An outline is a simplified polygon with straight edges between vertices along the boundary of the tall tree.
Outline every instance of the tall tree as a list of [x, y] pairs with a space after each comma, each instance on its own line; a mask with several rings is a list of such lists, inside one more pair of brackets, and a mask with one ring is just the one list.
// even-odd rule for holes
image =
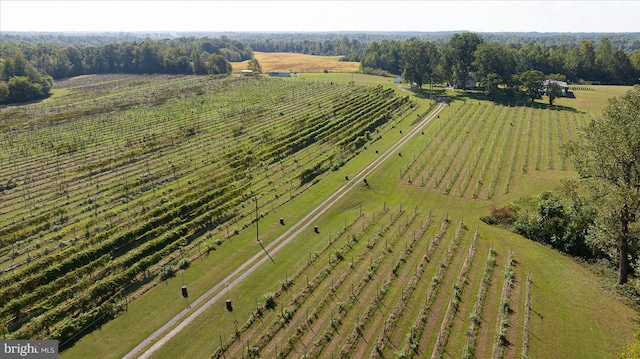
[[260, 64], [258, 60], [256, 58], [252, 58], [252, 59], [248, 61], [247, 68], [248, 70], [252, 70], [254, 73], [258, 73], [258, 74], [262, 73], [262, 69]]
[[612, 66], [613, 70], [611, 74], [614, 81], [619, 84], [631, 85], [637, 82], [638, 78], [637, 73], [632, 64], [629, 57], [621, 50], [616, 50], [613, 54], [613, 60], [614, 62]]
[[433, 43], [425, 42], [415, 38], [402, 42], [402, 61], [403, 77], [410, 83], [415, 82], [420, 89], [426, 81], [431, 80], [434, 73], [438, 57], [437, 48]]
[[497, 43], [481, 43], [474, 53], [475, 57], [474, 63], [480, 80], [486, 83], [491, 73], [491, 83], [498, 81], [499, 84], [511, 84], [512, 77], [515, 73], [516, 66], [515, 55], [513, 50]]
[[[618, 283], [623, 284], [627, 282], [630, 270], [629, 261], [631, 238], [630, 225], [635, 222], [640, 208], [640, 137], [640, 86], [635, 86], [620, 98], [611, 99], [599, 118], [592, 119], [580, 133], [578, 140], [567, 144], [566, 153], [572, 160], [585, 187], [599, 203], [599, 218], [608, 222], [606, 227], [618, 229], [611, 232], [616, 244], [618, 255]], [[608, 238], [600, 238], [603, 242]]]
[[453, 77], [450, 81], [455, 85], [459, 85], [464, 87], [468, 81], [471, 72], [474, 71], [473, 62], [475, 59], [474, 54], [477, 48], [483, 41], [479, 34], [472, 33], [454, 34], [448, 42], [448, 47], [450, 56], [451, 70], [450, 72]]
[[613, 76], [616, 71], [615, 66], [614, 51], [611, 42], [605, 37], [601, 38], [597, 45], [595, 52], [596, 56], [596, 68], [599, 72], [599, 80], [608, 83], [612, 80]]
[[529, 70], [520, 74], [519, 77], [520, 82], [528, 96], [533, 100], [540, 97], [540, 94], [542, 90], [544, 78], [544, 74], [540, 71], [536, 70]]
[[591, 78], [592, 74], [595, 69], [595, 59], [596, 57], [594, 47], [592, 42], [588, 40], [584, 40], [581, 42], [580, 53], [580, 60], [579, 77], [584, 79]]
[[546, 88], [546, 92], [549, 99], [549, 104], [552, 105], [555, 99], [561, 96], [562, 92], [562, 90], [559, 84], [554, 80], [550, 80], [547, 84]]

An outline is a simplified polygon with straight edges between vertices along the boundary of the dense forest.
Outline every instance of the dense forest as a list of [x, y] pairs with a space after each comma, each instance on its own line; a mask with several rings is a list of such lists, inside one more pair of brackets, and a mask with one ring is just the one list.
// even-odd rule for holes
[[[458, 87], [466, 87], [471, 79], [491, 96], [506, 89], [509, 94], [516, 89], [522, 89], [533, 96], [544, 79], [567, 80], [574, 83], [635, 84], [640, 76], [640, 37], [635, 34], [573, 34], [440, 32], [436, 33], [342, 33], [226, 33], [217, 38], [203, 36], [211, 33], [181, 34], [189, 37], [179, 37], [175, 34], [109, 33], [86, 34], [80, 33], [3, 33], [0, 38], [0, 104], [33, 100], [48, 96], [49, 78], [57, 79], [86, 74], [117, 73], [147, 74], [152, 73], [179, 74], [227, 74], [231, 72], [230, 62], [247, 60], [253, 57], [253, 51], [270, 52], [290, 52], [317, 55], [340, 55], [344, 61], [359, 61], [361, 72], [389, 75], [401, 75], [408, 81], [420, 85], [432, 82], [447, 82]], [[26, 58], [30, 75], [25, 78], [26, 72], [15, 72], [11, 64], [17, 62], [21, 63]], [[17, 90], [26, 87], [32, 90]]]
[[[361, 59], [361, 70], [365, 72], [386, 72], [392, 74], [405, 74], [405, 79], [420, 84], [432, 81], [447, 81], [452, 84], [465, 85], [471, 74], [489, 92], [499, 87], [515, 88], [525, 84], [528, 71], [536, 71], [536, 76], [551, 77], [576, 83], [584, 82], [608, 84], [622, 84], [629, 85], [637, 83], [640, 76], [640, 49], [629, 53], [620, 48], [616, 49], [608, 38], [604, 37], [594, 44], [591, 40], [582, 40], [579, 46], [562, 45], [558, 46], [549, 46], [535, 43], [519, 44], [503, 44], [487, 41], [477, 33], [453, 34], [447, 45], [425, 41], [415, 38], [406, 40], [372, 41]], [[424, 68], [414, 74], [416, 66]], [[422, 55], [414, 55], [419, 51]]]
[[[24, 83], [26, 71], [30, 74], [27, 82], [35, 87], [42, 82], [41, 78], [58, 79], [87, 74], [116, 73], [147, 74], [157, 73], [174, 74], [229, 74], [232, 69], [230, 61], [242, 61], [252, 58], [253, 54], [249, 47], [237, 41], [225, 37], [213, 39], [209, 38], [191, 38], [172, 39], [116, 42], [98, 46], [74, 45], [59, 45], [42, 42], [35, 43], [21, 42], [0, 42], [0, 71], [2, 78], [0, 85], [0, 103], [10, 103], [28, 101], [48, 96], [48, 88], [42, 87], [47, 91], [17, 91], [14, 83]], [[25, 58], [28, 66], [20, 66], [26, 70], [16, 71], [14, 63], [23, 63]]]
[[[338, 47], [335, 42], [349, 40], [356, 45], [347, 51], [360, 50], [372, 41], [395, 40], [401, 41], [411, 38], [417, 38], [424, 41], [433, 42], [444, 44], [448, 43], [452, 36], [467, 31], [411, 32], [360, 32], [338, 31], [336, 32], [179, 32], [79, 32], [68, 33], [50, 32], [3, 32], [0, 36], [0, 42], [7, 42], [46, 43], [64, 46], [73, 45], [98, 46], [116, 42], [126, 42], [141, 41], [145, 39], [159, 40], [166, 39], [174, 39], [182, 37], [209, 38], [216, 38], [227, 37], [245, 44], [259, 44], [264, 47], [274, 43], [281, 48], [288, 48], [288, 52], [295, 46], [300, 46], [309, 53], [318, 47], [318, 43], [323, 43], [322, 49], [327, 52], [313, 53], [317, 55], [348, 55], [348, 52], [337, 52], [325, 46], [325, 42], [331, 42], [333, 46]], [[614, 48], [629, 52], [640, 49], [640, 36], [636, 33], [570, 33], [510, 32], [485, 32], [479, 33], [485, 41], [513, 45], [538, 44], [548, 46], [579, 46], [584, 39], [596, 43], [603, 38], [608, 38]]]

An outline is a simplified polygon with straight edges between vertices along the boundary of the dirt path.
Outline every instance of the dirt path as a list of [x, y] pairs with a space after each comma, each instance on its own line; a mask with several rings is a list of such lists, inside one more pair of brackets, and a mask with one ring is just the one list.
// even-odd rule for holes
[[[215, 303], [222, 298], [225, 292], [221, 290], [227, 286], [231, 289], [269, 259], [262, 250], [251, 258], [193, 302], [190, 308], [185, 308], [164, 325], [149, 336], [122, 358], [128, 359], [137, 358], [148, 358], [170, 339]], [[352, 179], [337, 190], [279, 237], [264, 248], [272, 256], [306, 229], [332, 206], [354, 188], [361, 185], [364, 178], [376, 169], [390, 157], [396, 153], [398, 149], [411, 139], [446, 106], [441, 102], [436, 109], [427, 116], [423, 120], [383, 154], [366, 167]], [[155, 341], [154, 345], [148, 346]], [[168, 331], [175, 324], [174, 328]]]
[[403, 87], [402, 88], [402, 84], [397, 84], [396, 86], [398, 90], [408, 93], [412, 94], [416, 94], [415, 93]]

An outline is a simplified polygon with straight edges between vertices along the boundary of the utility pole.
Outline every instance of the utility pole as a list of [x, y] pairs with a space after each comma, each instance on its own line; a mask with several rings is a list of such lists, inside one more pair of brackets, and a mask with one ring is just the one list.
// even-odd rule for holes
[[275, 262], [273, 259], [266, 250], [264, 246], [262, 244], [259, 239], [259, 224], [258, 205], [258, 200], [256, 195], [254, 198], [255, 199], [256, 225], [256, 239], [257, 243], [261, 246], [262, 249], [272, 262], [275, 264]]

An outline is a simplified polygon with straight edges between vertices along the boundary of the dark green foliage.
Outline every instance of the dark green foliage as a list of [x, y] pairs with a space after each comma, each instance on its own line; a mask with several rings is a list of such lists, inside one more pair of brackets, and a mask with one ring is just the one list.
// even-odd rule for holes
[[586, 258], [594, 258], [602, 254], [588, 245], [588, 234], [595, 221], [595, 209], [580, 198], [563, 197], [549, 192], [544, 192], [538, 197], [521, 199], [516, 203], [500, 208], [493, 209], [491, 215], [485, 216], [480, 219], [486, 223], [502, 226], [528, 238], [551, 246], [565, 253]]
[[322, 162], [319, 163], [314, 166], [314, 167], [303, 170], [301, 174], [300, 175], [300, 185], [303, 185], [312, 181], [318, 176], [323, 173], [328, 169], [324, 167]]
[[49, 96], [53, 81], [51, 77], [41, 73], [37, 70], [23, 57], [21, 53], [18, 53], [12, 57], [7, 57], [0, 59], [0, 64], [2, 64], [2, 70], [0, 76], [0, 104], [7, 103], [15, 103], [31, 101], [45, 98]]
[[486, 223], [492, 225], [498, 225], [507, 226], [513, 224], [517, 218], [517, 208], [508, 205], [504, 207], [498, 208], [493, 208], [490, 215], [485, 216], [481, 217], [481, 220]]
[[[78, 46], [70, 45], [63, 47], [49, 43], [27, 44], [4, 43], [4, 49], [10, 47], [17, 55], [7, 56], [7, 50], [0, 56], [4, 61], [3, 81], [8, 82], [12, 76], [28, 76], [32, 82], [41, 84], [43, 92], [47, 94], [52, 84], [51, 77], [56, 79], [86, 74], [114, 73], [149, 74], [159, 73], [176, 74], [197, 74], [201, 75], [228, 74], [232, 69], [229, 61], [240, 61], [251, 59], [253, 55], [252, 50], [247, 46], [223, 36], [219, 39], [203, 38], [186, 38], [158, 40], [145, 39], [141, 41], [125, 42], [116, 42], [98, 46]], [[27, 73], [31, 67], [52, 76], [46, 76], [40, 81], [36, 81]], [[0, 103], [3, 99], [4, 85], [0, 84]], [[13, 73], [11, 77], [6, 74]]]
[[593, 118], [581, 132], [577, 141], [572, 141], [565, 146], [566, 153], [572, 160], [580, 176], [580, 184], [598, 208], [598, 215], [595, 228], [597, 235], [594, 242], [605, 252], [617, 252], [619, 268], [619, 284], [626, 284], [630, 270], [632, 253], [637, 246], [637, 231], [634, 227], [640, 208], [640, 166], [637, 160], [640, 154], [640, 86], [635, 86], [621, 97], [611, 99], [599, 118]]
[[107, 302], [91, 311], [87, 313], [84, 313], [75, 318], [66, 322], [51, 335], [51, 339], [57, 339], [60, 343], [60, 348], [66, 348], [81, 337], [76, 335], [77, 333], [92, 329], [92, 327], [98, 327], [115, 317], [115, 316], [121, 309], [119, 306], [111, 302]]
[[190, 266], [190, 262], [188, 258], [182, 258], [178, 263], [178, 267], [180, 270], [184, 270], [188, 268]]
[[[460, 88], [468, 86], [468, 80], [476, 78], [490, 97], [498, 93], [498, 85], [505, 85], [513, 92], [520, 84], [529, 97], [538, 98], [539, 75], [561, 74], [566, 77], [561, 81], [602, 83], [611, 84], [636, 84], [640, 75], [640, 51], [636, 49], [634, 53], [614, 47], [607, 37], [600, 37], [596, 44], [586, 36], [557, 44], [545, 44], [543, 40], [536, 43], [528, 41], [518, 46], [485, 33], [489, 40], [475, 33], [464, 33], [451, 35], [446, 44], [441, 40], [437, 42], [425, 42], [425, 37], [406, 39], [371, 41], [361, 55], [360, 72], [377, 73], [400, 74], [408, 68], [410, 70], [405, 77], [408, 81], [420, 84], [423, 77], [415, 74], [413, 69], [421, 66], [422, 60], [435, 58], [428, 71], [420, 70], [417, 74], [426, 74], [440, 80], [446, 80], [455, 87]], [[414, 52], [402, 50], [409, 44], [421, 44], [427, 44], [435, 49], [435, 56], [413, 57]]]
[[175, 276], [175, 268], [171, 265], [166, 265], [168, 266], [163, 266], [159, 273], [159, 276], [162, 281], [163, 279], [163, 281]]
[[547, 87], [547, 92], [549, 103], [551, 106], [556, 98], [561, 96], [562, 91], [560, 87], [557, 83], [553, 82], [550, 82]]
[[265, 304], [264, 305], [266, 309], [275, 309], [276, 306], [275, 297], [274, 293], [270, 292], [268, 292], [263, 295], [263, 299], [265, 300]]
[[513, 77], [516, 73], [516, 56], [515, 51], [505, 46], [494, 43], [485, 43], [478, 44], [478, 46], [474, 54], [475, 59], [473, 63], [474, 68], [477, 70], [478, 80], [484, 83], [485, 91], [490, 95], [495, 95], [498, 85], [504, 85], [511, 86], [513, 83]]
[[519, 74], [519, 79], [518, 79], [521, 85], [528, 96], [533, 100], [540, 97], [541, 92], [543, 87], [544, 75], [545, 74], [538, 70], [529, 70]]
[[423, 84], [433, 80], [436, 65], [439, 60], [439, 53], [436, 47], [433, 43], [426, 42], [416, 39], [410, 39], [401, 43], [401, 63], [403, 78], [410, 83], [416, 83], [417, 87], [421, 88]]
[[454, 34], [449, 41], [448, 45], [445, 50], [445, 54], [443, 64], [443, 69], [452, 84], [456, 87], [465, 87], [469, 78], [471, 72], [476, 70], [472, 67], [475, 59], [474, 54], [478, 46], [483, 43], [483, 39], [476, 33], [464, 33], [462, 34]]
[[376, 70], [381, 70], [391, 74], [401, 75], [401, 42], [397, 41], [386, 41], [378, 42], [374, 41], [370, 43], [360, 61], [360, 71], [370, 73]]

